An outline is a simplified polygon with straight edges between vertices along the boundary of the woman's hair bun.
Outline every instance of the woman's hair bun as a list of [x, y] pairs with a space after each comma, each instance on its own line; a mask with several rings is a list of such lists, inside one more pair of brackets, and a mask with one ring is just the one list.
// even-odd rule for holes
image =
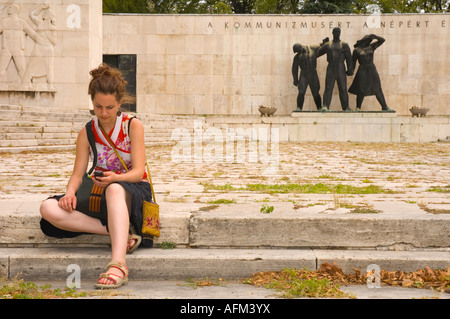
[[126, 86], [127, 82], [123, 77], [122, 73], [117, 69], [112, 67], [105, 63], [101, 63], [98, 67], [90, 71], [92, 78], [90, 82], [88, 92], [91, 96], [92, 101], [97, 93], [116, 95], [116, 101], [120, 101], [125, 98], [128, 100], [133, 100], [126, 94]]

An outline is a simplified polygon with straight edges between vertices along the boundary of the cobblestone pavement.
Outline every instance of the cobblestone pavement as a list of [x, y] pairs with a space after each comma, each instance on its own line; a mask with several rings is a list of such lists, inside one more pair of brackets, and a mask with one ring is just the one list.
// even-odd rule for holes
[[[278, 145], [279, 156], [274, 158], [276, 170], [269, 174], [265, 171], [267, 164], [261, 163], [261, 158], [255, 163], [250, 161], [247, 150], [243, 163], [220, 163], [216, 158], [209, 162], [207, 156], [194, 163], [194, 156], [185, 158], [184, 162], [177, 161], [176, 156], [180, 149], [176, 146], [163, 146], [146, 148], [158, 202], [198, 204], [213, 209], [216, 203], [225, 204], [259, 202], [290, 202], [296, 207], [324, 205], [324, 210], [338, 211], [342, 209], [352, 209], [359, 206], [369, 208], [376, 202], [402, 201], [406, 205], [414, 205], [427, 212], [445, 214], [450, 214], [450, 143], [405, 144], [353, 143], [323, 143], [282, 143]], [[8, 199], [16, 197], [44, 198], [50, 195], [63, 193], [72, 170], [75, 154], [72, 150], [56, 152], [34, 152], [18, 154], [0, 154], [2, 162], [0, 170], [0, 199]], [[138, 283], [126, 288], [131, 290], [135, 298], [186, 298], [185, 288], [174, 283], [163, 282], [159, 287], [157, 282], [145, 283], [146, 290], [142, 290]], [[420, 290], [371, 290], [361, 287], [354, 291], [352, 286], [348, 291], [354, 293], [360, 298], [436, 298], [432, 292]], [[247, 286], [231, 287], [226, 291], [218, 292], [217, 298], [273, 298], [268, 290], [252, 290], [250, 295]], [[211, 150], [207, 144], [200, 149], [205, 152]], [[448, 298], [448, 294], [440, 294], [438, 298]], [[208, 289], [208, 299], [212, 295]]]
[[[450, 213], [450, 143], [409, 144], [349, 143], [318, 142], [314, 143], [281, 143], [273, 150], [268, 150], [268, 157], [264, 158], [262, 151], [256, 154], [257, 161], [250, 159], [249, 144], [240, 164], [236, 162], [238, 151], [214, 155], [210, 144], [197, 149], [192, 145], [181, 162], [179, 156], [184, 150], [178, 145], [148, 147], [147, 154], [158, 201], [214, 204], [219, 203], [244, 203], [256, 201], [290, 201], [297, 206], [327, 204], [332, 208], [349, 207], [353, 205], [370, 206], [370, 202], [395, 199], [418, 205], [423, 209], [443, 213]], [[1, 154], [2, 165], [0, 169], [0, 198], [8, 198], [24, 194], [47, 195], [63, 193], [72, 171], [75, 155], [74, 151], [11, 154]], [[226, 162], [226, 154], [236, 155], [234, 162]], [[198, 150], [211, 156], [198, 157]], [[273, 172], [266, 172], [268, 166], [274, 168]]]

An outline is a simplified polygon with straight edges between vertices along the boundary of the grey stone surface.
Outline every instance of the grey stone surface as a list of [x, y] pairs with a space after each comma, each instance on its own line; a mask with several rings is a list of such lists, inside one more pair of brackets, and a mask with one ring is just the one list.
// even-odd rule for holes
[[[412, 271], [426, 267], [445, 268], [450, 266], [448, 231], [450, 204], [447, 189], [450, 184], [449, 143], [436, 144], [280, 143], [279, 170], [273, 175], [263, 175], [263, 163], [175, 163], [171, 157], [172, 146], [149, 147], [147, 151], [161, 214], [161, 237], [155, 240], [156, 247], [165, 241], [178, 244], [176, 249], [164, 250], [160, 248], [140, 249], [127, 257], [130, 274], [130, 285], [121, 289], [130, 289], [130, 294], [122, 298], [165, 298], [190, 298], [195, 291], [195, 298], [243, 298], [249, 292], [263, 298], [273, 298], [272, 291], [248, 292], [248, 286], [213, 287], [186, 292], [186, 287], [174, 287], [174, 282], [196, 277], [236, 279], [264, 270], [278, 271], [285, 267], [318, 269], [323, 262], [334, 262], [346, 272], [351, 273], [355, 267], [363, 272], [370, 264], [377, 264], [383, 269]], [[39, 228], [39, 203], [49, 195], [63, 193], [73, 166], [74, 153], [60, 151], [56, 157], [54, 152], [33, 152], [18, 154], [2, 154], [0, 185], [0, 272], [10, 278], [19, 274], [28, 280], [57, 281], [63, 284], [70, 274], [67, 270], [68, 265], [80, 265], [82, 280], [92, 286], [99, 274], [104, 271], [110, 257], [109, 238], [105, 236], [87, 235], [71, 239], [55, 239], [44, 236]], [[391, 191], [377, 194], [299, 193], [295, 192], [273, 193], [246, 189], [248, 184], [274, 185], [307, 184], [341, 185], [359, 187], [374, 185]], [[435, 297], [433, 292], [420, 290], [422, 297], [418, 297], [418, 291], [392, 289], [364, 290], [363, 286], [356, 294], [362, 298], [412, 298]], [[355, 207], [369, 208], [377, 213], [363, 214], [351, 213]], [[271, 214], [260, 213], [262, 205], [275, 207]]]

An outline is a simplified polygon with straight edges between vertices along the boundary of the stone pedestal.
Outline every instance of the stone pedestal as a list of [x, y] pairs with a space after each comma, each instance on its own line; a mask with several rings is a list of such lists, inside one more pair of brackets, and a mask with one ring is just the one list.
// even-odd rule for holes
[[290, 128], [290, 139], [298, 141], [335, 141], [344, 142], [348, 141], [357, 142], [400, 142], [400, 135], [398, 131], [397, 116], [396, 112], [383, 112], [373, 111], [361, 112], [349, 111], [345, 112], [339, 111], [333, 111], [321, 112], [317, 111], [315, 112], [293, 112], [290, 116], [296, 119], [296, 124]]
[[24, 90], [23, 89], [17, 90], [4, 90], [0, 89], [0, 104], [5, 105], [35, 106], [39, 106], [47, 108], [55, 106], [55, 99], [57, 92], [56, 90], [40, 90], [36, 89]]
[[277, 135], [279, 142], [378, 142], [382, 143], [401, 142], [421, 143], [428, 142], [434, 142], [445, 139], [450, 135], [450, 118], [446, 116], [432, 116], [419, 118], [410, 116], [399, 116], [394, 112], [312, 112], [295, 112], [288, 116], [261, 117], [257, 116], [206, 116], [205, 124], [223, 129], [248, 132], [255, 128], [261, 128], [267, 132], [271, 130], [278, 130]]

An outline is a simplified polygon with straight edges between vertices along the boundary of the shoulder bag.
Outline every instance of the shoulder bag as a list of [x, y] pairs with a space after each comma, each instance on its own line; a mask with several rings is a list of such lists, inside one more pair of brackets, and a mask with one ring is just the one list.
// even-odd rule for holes
[[76, 209], [81, 212], [89, 216], [102, 219], [107, 219], [105, 200], [103, 196], [104, 187], [100, 187], [94, 184], [91, 175], [93, 171], [96, 166], [97, 156], [97, 152], [95, 144], [95, 140], [92, 129], [92, 121], [89, 121], [86, 125], [86, 129], [89, 142], [94, 153], [93, 160], [93, 164], [88, 173], [83, 174], [82, 183], [76, 192], [77, 204]]

